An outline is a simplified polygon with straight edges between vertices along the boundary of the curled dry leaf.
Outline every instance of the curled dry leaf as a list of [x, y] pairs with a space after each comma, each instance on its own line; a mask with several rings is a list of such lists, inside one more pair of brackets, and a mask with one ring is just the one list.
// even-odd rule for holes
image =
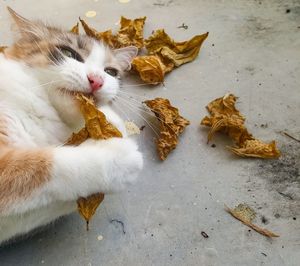
[[240, 146], [242, 147], [229, 147], [230, 150], [236, 154], [243, 157], [247, 157], [266, 158], [275, 158], [279, 157], [280, 154], [276, 146], [275, 140], [270, 143], [264, 143], [259, 140], [255, 139], [250, 139], [252, 140], [247, 140]]
[[163, 81], [165, 74], [173, 70], [174, 67], [178, 67], [183, 64], [191, 61], [195, 59], [199, 53], [202, 44], [209, 34], [207, 33], [195, 36], [191, 39], [187, 41], [181, 42], [176, 42], [172, 39], [161, 29], [154, 32], [152, 36], [145, 40], [144, 42], [149, 54], [148, 56], [141, 56], [134, 59], [132, 63], [133, 67], [139, 74], [142, 80], [148, 83], [158, 83]]
[[[79, 145], [87, 139], [89, 138], [96, 139], [107, 139], [113, 137], [123, 137], [120, 131], [107, 121], [105, 115], [99, 110], [97, 108], [92, 100], [88, 98], [81, 94], [78, 94], [76, 97], [80, 105], [80, 109], [85, 121], [85, 127], [77, 133], [73, 133], [69, 140], [66, 143], [66, 145]], [[78, 209], [79, 213], [83, 216], [87, 223], [87, 230], [89, 221], [94, 214], [97, 208], [104, 198], [104, 193], [97, 193], [84, 198], [79, 198], [77, 201]]]
[[171, 61], [177, 67], [183, 64], [191, 61], [195, 59], [199, 53], [201, 46], [204, 41], [208, 36], [208, 32], [204, 34], [195, 36], [191, 39], [187, 41], [180, 42], [176, 42], [167, 35], [163, 29], [160, 29], [155, 32], [149, 38], [145, 40], [145, 46], [150, 54], [156, 54], [160, 56], [164, 60]]
[[70, 31], [71, 32], [78, 35], [79, 33], [79, 23], [75, 24], [77, 25], [74, 25]]
[[133, 68], [138, 72], [142, 80], [146, 82], [147, 83], [153, 83], [153, 84], [162, 82], [164, 80], [164, 76], [167, 71], [166, 67], [162, 62], [159, 57], [154, 55], [149, 55], [151, 56], [139, 56], [133, 59], [132, 64]]
[[147, 17], [143, 17], [132, 20], [126, 18], [122, 16], [120, 22], [120, 29], [117, 35], [117, 38], [120, 45], [120, 47], [124, 47], [132, 45], [137, 47], [138, 48], [142, 48], [144, 45], [143, 34], [143, 30], [146, 18]]
[[160, 136], [157, 142], [157, 147], [160, 159], [165, 160], [171, 151], [176, 148], [178, 141], [178, 136], [182, 133], [186, 126], [190, 124], [188, 120], [180, 116], [178, 109], [172, 106], [169, 100], [161, 98], [157, 98], [153, 100], [148, 100], [144, 102], [151, 110], [156, 116], [160, 123]]
[[228, 135], [234, 142], [236, 146], [234, 147], [228, 147], [231, 151], [240, 156], [248, 157], [267, 158], [278, 158], [280, 155], [280, 151], [276, 147], [275, 140], [270, 143], [265, 143], [261, 141], [256, 139], [249, 133], [247, 129], [244, 125], [245, 119], [243, 115], [236, 109], [235, 105], [237, 97], [232, 94], [226, 94], [224, 97], [218, 98], [208, 104], [206, 107], [211, 116], [207, 116], [202, 119], [201, 124], [210, 127], [210, 130], [208, 134], [208, 143], [216, 132], [220, 131]]
[[83, 19], [79, 18], [79, 19], [84, 30], [87, 35], [94, 38], [98, 40], [101, 40], [100, 36], [100, 32], [99, 32], [95, 29], [89, 26]]
[[113, 34], [111, 30], [108, 30], [103, 32], [99, 32], [95, 29], [89, 26], [84, 20], [80, 19], [80, 21], [87, 35], [91, 37], [95, 38], [104, 42], [108, 45], [113, 48], [119, 48], [128, 46], [132, 45], [141, 48], [144, 46], [143, 39], [143, 28], [145, 23], [146, 17], [139, 18], [132, 20], [126, 18], [122, 16], [120, 22], [120, 29], [116, 35]]
[[146, 17], [137, 18], [132, 20], [122, 16], [120, 20], [120, 28], [117, 34], [114, 35], [111, 30], [100, 32], [88, 25], [84, 20], [80, 19], [80, 21], [87, 35], [102, 41], [112, 48], [114, 49], [133, 45], [140, 49], [145, 46], [148, 51], [148, 55], [136, 57], [132, 63], [133, 67], [140, 76], [143, 81], [154, 84], [162, 82], [166, 73], [170, 72], [174, 68], [191, 61], [195, 59], [199, 53], [202, 44], [207, 37], [208, 33], [194, 36], [192, 39], [182, 42], [176, 42], [172, 39], [161, 29], [154, 32], [152, 36], [145, 40], [143, 38], [143, 30], [146, 18]]
[[256, 215], [254, 210], [247, 205], [245, 204], [239, 204], [238, 206], [233, 209], [228, 208], [230, 207], [225, 206], [225, 210], [229, 213], [235, 218], [239, 220], [243, 223], [257, 232], [265, 236], [270, 237], [278, 237], [280, 236], [266, 229], [260, 227], [252, 223], [252, 222]]

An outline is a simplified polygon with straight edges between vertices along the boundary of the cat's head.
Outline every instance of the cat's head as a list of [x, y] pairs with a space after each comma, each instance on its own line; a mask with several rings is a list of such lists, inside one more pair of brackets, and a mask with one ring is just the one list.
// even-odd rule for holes
[[19, 33], [18, 39], [14, 45], [6, 50], [6, 56], [24, 62], [31, 68], [36, 69], [40, 76], [42, 83], [46, 84], [51, 93], [56, 94], [62, 93], [71, 95], [78, 91], [91, 95], [99, 101], [105, 101], [110, 100], [117, 94], [119, 87], [119, 79], [124, 71], [130, 69], [131, 61], [137, 54], [137, 48], [133, 46], [114, 50], [107, 47], [102, 43], [86, 35], [77, 35], [70, 32], [54, 27], [48, 26], [41, 22], [32, 22], [22, 17], [9, 8], [8, 9], [14, 20]]

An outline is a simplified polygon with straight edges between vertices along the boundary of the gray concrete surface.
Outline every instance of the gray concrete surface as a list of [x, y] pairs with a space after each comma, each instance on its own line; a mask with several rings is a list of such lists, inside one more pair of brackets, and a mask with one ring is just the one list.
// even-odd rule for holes
[[[191, 124], [181, 138], [178, 147], [163, 164], [157, 158], [153, 140], [155, 133], [148, 127], [137, 138], [145, 155], [145, 168], [136, 186], [121, 194], [107, 196], [91, 223], [91, 230], [86, 233], [84, 223], [77, 213], [62, 219], [41, 232], [22, 241], [0, 249], [0, 265], [206, 265], [300, 265], [300, 210], [299, 143], [281, 134], [280, 131], [286, 131], [296, 137], [300, 138], [300, 70], [299, 66], [300, 52], [300, 1], [263, 0], [259, 1], [217, 0], [133, 0], [126, 4], [110, 0], [89, 1], [85, 0], [43, 1], [26, 0], [18, 1], [1, 1], [0, 22], [1, 44], [10, 43], [8, 16], [4, 6], [9, 5], [29, 18], [45, 18], [69, 29], [87, 10], [97, 10], [97, 16], [87, 21], [99, 29], [115, 28], [121, 14], [131, 18], [147, 15], [145, 36], [149, 36], [152, 30], [162, 27], [177, 40], [184, 40], [196, 34], [210, 31], [209, 36], [202, 49], [201, 55], [192, 63], [182, 66], [167, 76], [164, 87], [133, 86], [125, 88], [130, 84], [140, 84], [139, 80], [129, 76], [124, 83], [124, 90], [139, 95], [134, 98], [140, 100], [160, 96], [169, 98], [175, 106], [179, 107], [183, 115], [191, 120]], [[231, 154], [225, 147], [231, 143], [224, 137], [219, 135], [214, 138], [215, 148], [206, 144], [207, 130], [199, 126], [200, 119], [206, 114], [205, 105], [215, 98], [228, 92], [232, 92], [239, 96], [238, 107], [247, 118], [247, 126], [254, 135], [266, 141], [276, 139], [283, 155], [280, 160], [241, 159]], [[280, 234], [279, 238], [271, 240], [259, 235], [228, 215], [224, 210], [224, 205], [233, 206], [245, 201], [257, 211], [257, 223]], [[123, 111], [139, 125], [146, 123], [138, 116], [125, 107]], [[125, 234], [118, 223], [110, 223], [113, 218], [124, 222]], [[155, 120], [145, 114], [146, 119], [156, 128]], [[187, 30], [178, 28], [183, 22], [189, 26]], [[200, 232], [205, 231], [210, 238], [204, 239]], [[261, 222], [261, 216], [267, 217], [266, 225]]]

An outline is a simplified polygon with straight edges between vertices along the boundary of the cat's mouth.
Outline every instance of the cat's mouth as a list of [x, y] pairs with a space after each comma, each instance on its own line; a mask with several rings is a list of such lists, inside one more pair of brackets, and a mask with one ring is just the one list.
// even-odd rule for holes
[[94, 94], [91, 91], [90, 93], [79, 91], [70, 90], [65, 88], [58, 88], [59, 92], [65, 94], [63, 95], [68, 95], [73, 98], [75, 99], [78, 94], [81, 94], [89, 98], [91, 98], [96, 101], [97, 101], [97, 100]]

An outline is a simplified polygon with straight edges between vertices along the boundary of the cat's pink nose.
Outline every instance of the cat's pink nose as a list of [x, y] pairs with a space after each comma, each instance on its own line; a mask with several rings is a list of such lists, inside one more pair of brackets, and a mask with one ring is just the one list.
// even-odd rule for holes
[[87, 77], [89, 81], [92, 91], [93, 92], [95, 92], [99, 90], [102, 86], [104, 82], [101, 76], [93, 74], [89, 74]]

